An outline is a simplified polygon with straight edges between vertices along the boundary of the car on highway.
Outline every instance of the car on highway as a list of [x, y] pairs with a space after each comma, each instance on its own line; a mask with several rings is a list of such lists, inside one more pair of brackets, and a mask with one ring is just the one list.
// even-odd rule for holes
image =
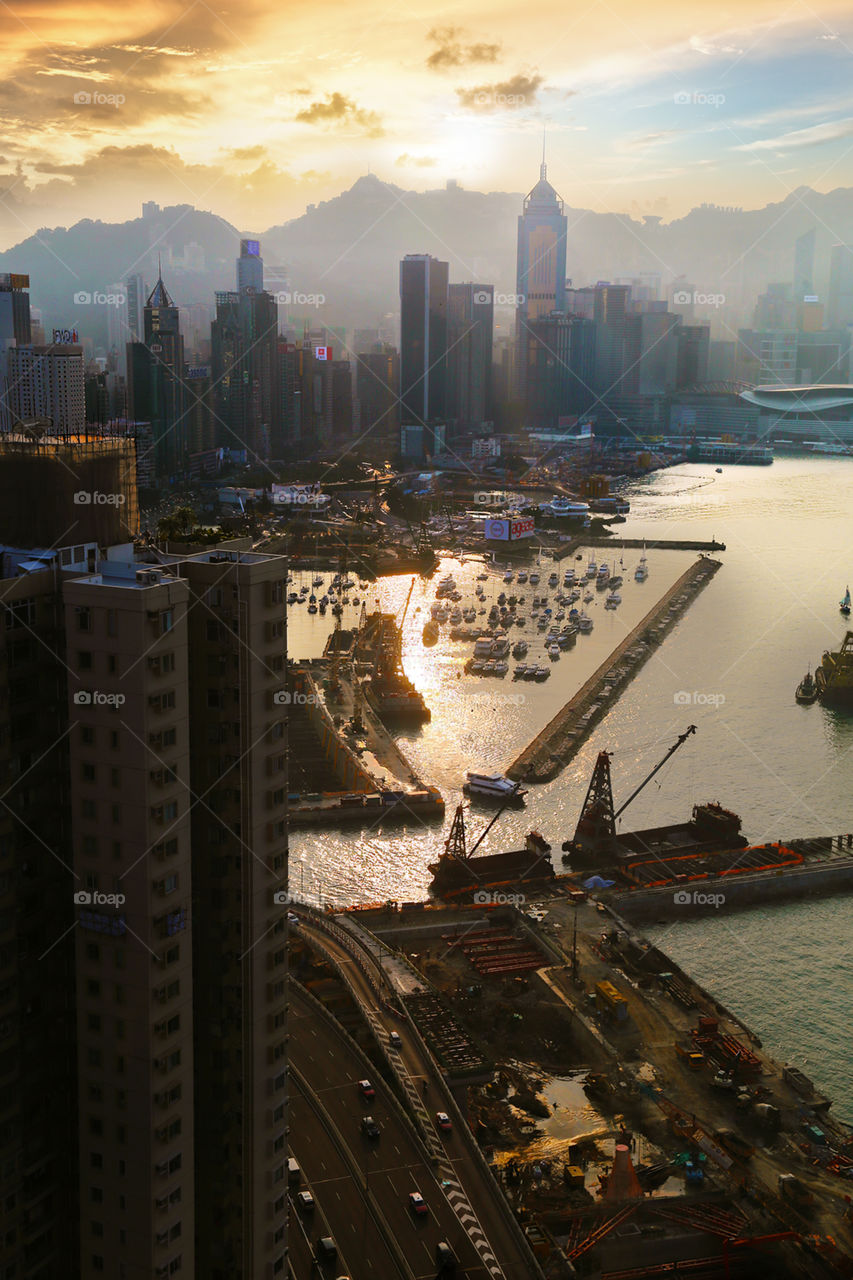
[[368, 1079], [363, 1079], [358, 1081], [358, 1088], [363, 1098], [368, 1099], [373, 1099], [375, 1096], [375, 1090], [371, 1083]]
[[315, 1201], [311, 1191], [302, 1191], [297, 1194], [296, 1199], [297, 1205], [300, 1210], [305, 1213], [313, 1213], [315, 1206]]
[[295, 1158], [289, 1157], [287, 1163], [287, 1175], [289, 1184], [298, 1184], [301, 1178], [301, 1170], [299, 1165]]
[[436, 1245], [435, 1256], [435, 1260], [438, 1267], [438, 1277], [456, 1277], [456, 1257], [450, 1245], [446, 1242], [440, 1242]]
[[436, 1124], [439, 1130], [446, 1132], [452, 1131], [452, 1123], [448, 1114], [442, 1111], [436, 1112]]
[[372, 1140], [378, 1139], [380, 1135], [380, 1128], [373, 1117], [368, 1115], [363, 1117], [361, 1121], [361, 1129], [363, 1134], [368, 1138]]
[[408, 1202], [410, 1210], [417, 1216], [424, 1216], [429, 1212], [425, 1201], [421, 1194], [417, 1191], [413, 1191], [408, 1194]]
[[402, 1048], [402, 1040], [400, 1036], [396, 1031], [392, 1031], [389, 1035], [389, 1043], [391, 1047], [398, 1050]]
[[315, 1246], [315, 1257], [317, 1262], [322, 1265], [329, 1264], [337, 1260], [337, 1248], [332, 1236], [326, 1236], [318, 1239]]

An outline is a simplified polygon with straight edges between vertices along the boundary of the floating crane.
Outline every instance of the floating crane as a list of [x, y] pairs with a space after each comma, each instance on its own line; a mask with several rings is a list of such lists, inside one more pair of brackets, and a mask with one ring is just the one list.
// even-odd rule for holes
[[696, 725], [690, 725], [678, 738], [658, 763], [640, 783], [617, 811], [614, 806], [610, 768], [610, 760], [612, 753], [605, 751], [599, 753], [573, 838], [562, 845], [564, 851], [583, 855], [587, 859], [595, 859], [600, 855], [612, 852], [616, 842], [616, 821], [648, 783], [686, 740], [696, 732]]

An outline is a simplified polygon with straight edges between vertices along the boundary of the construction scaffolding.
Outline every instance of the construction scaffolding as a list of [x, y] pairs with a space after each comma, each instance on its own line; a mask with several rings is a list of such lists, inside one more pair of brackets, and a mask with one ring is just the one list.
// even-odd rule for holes
[[77, 543], [97, 542], [102, 548], [130, 541], [140, 532], [136, 474], [136, 445], [130, 437], [64, 437], [5, 434], [0, 437], [0, 542], [17, 547], [49, 548]]

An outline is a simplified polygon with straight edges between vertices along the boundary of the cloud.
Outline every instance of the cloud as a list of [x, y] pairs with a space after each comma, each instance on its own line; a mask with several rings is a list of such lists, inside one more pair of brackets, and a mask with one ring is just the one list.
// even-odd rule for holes
[[316, 124], [344, 123], [357, 125], [361, 132], [371, 137], [381, 137], [385, 133], [378, 113], [358, 107], [354, 101], [338, 92], [328, 95], [325, 102], [315, 101], [295, 115], [295, 120], [301, 123]]
[[428, 156], [414, 156], [408, 153], [403, 153], [396, 158], [395, 163], [396, 167], [407, 167], [411, 166], [427, 168], [435, 166], [438, 162], [436, 158]]
[[644, 135], [628, 141], [627, 146], [639, 148], [660, 142], [684, 132], [681, 130], [663, 130]]
[[775, 137], [756, 140], [736, 146], [733, 150], [746, 152], [767, 151], [778, 151], [804, 148], [829, 143], [853, 136], [853, 116], [840, 120], [786, 133]]
[[466, 89], [461, 88], [456, 91], [460, 104], [467, 109], [482, 112], [517, 109], [535, 104], [538, 91], [544, 82], [544, 77], [538, 74], [530, 76], [520, 73], [505, 81], [490, 85], [481, 85]]
[[694, 35], [689, 38], [688, 44], [691, 49], [707, 57], [721, 55], [739, 56], [743, 54], [743, 49], [730, 45], [715, 42], [698, 35]]
[[461, 38], [464, 34], [464, 29], [456, 27], [449, 26], [442, 28], [435, 28], [429, 32], [428, 39], [439, 45], [426, 60], [426, 65], [433, 70], [444, 70], [476, 63], [494, 63], [498, 60], [501, 50], [500, 43], [477, 42], [469, 44], [463, 43]]

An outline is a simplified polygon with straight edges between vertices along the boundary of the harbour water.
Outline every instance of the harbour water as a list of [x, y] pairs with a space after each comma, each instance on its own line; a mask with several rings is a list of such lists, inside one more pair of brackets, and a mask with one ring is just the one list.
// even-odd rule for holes
[[[342, 902], [421, 898], [430, 879], [426, 864], [440, 851], [467, 768], [502, 770], [691, 560], [693, 554], [655, 549], [655, 538], [724, 541], [723, 566], [558, 779], [531, 790], [526, 810], [505, 813], [480, 850], [516, 847], [529, 829], [539, 829], [555, 850], [572, 834], [597, 752], [609, 749], [617, 807], [691, 722], [699, 729], [628, 809], [620, 825], [626, 830], [689, 817], [693, 803], [714, 798], [741, 814], [750, 841], [846, 832], [853, 829], [853, 715], [793, 702], [796, 683], [827, 647], [836, 647], [847, 629], [837, 604], [853, 574], [853, 460], [787, 456], [768, 467], [688, 465], [657, 473], [626, 488], [632, 512], [617, 533], [649, 539], [649, 581], [633, 582], [637, 551], [624, 551], [623, 604], [605, 612], [601, 592], [590, 607], [595, 629], [561, 657], [544, 685], [466, 676], [461, 671], [472, 647], [442, 638], [433, 650], [422, 647], [421, 632], [438, 577], [452, 571], [467, 604], [482, 564], [448, 559], [430, 585], [416, 582], [405, 625], [404, 666], [433, 709], [432, 723], [400, 740], [415, 769], [441, 789], [448, 805], [445, 825], [339, 832], [295, 832], [291, 838], [292, 884], [316, 899]], [[682, 965], [750, 1024], [775, 1054], [802, 1067], [835, 1098], [838, 1112], [853, 1120], [853, 1083], [844, 1005], [850, 989], [849, 896], [738, 913], [709, 908], [709, 917], [649, 930]], [[301, 606], [290, 610], [289, 651], [296, 658], [319, 654], [333, 618], [308, 615]], [[527, 596], [528, 626], [511, 630], [512, 638], [542, 639], [528, 617], [532, 595], [544, 593], [551, 568], [585, 568], [585, 559], [535, 566], [543, 577], [538, 587], [505, 585], [500, 574], [483, 584], [489, 600], [501, 590]], [[368, 592], [368, 608], [402, 609], [409, 578], [375, 583]], [[474, 808], [468, 816], [470, 830], [479, 833], [491, 812]], [[343, 625], [355, 623], [359, 609], [349, 608]]]

